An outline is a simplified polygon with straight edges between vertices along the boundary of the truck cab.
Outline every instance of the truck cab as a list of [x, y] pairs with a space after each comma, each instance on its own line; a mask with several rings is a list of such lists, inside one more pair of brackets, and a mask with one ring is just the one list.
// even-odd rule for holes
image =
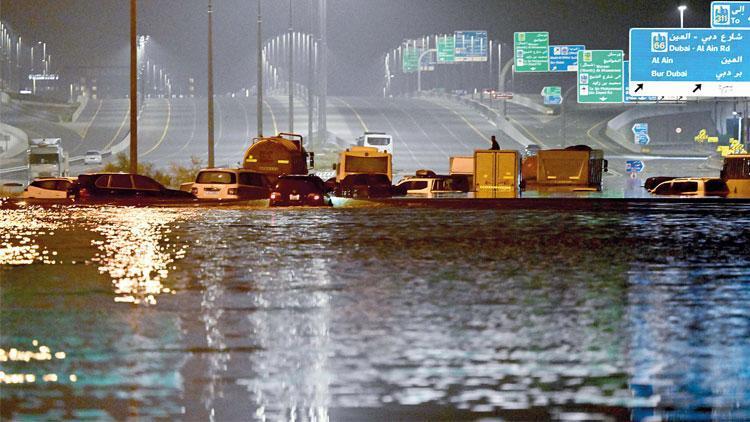
[[65, 177], [69, 175], [69, 166], [67, 153], [63, 150], [60, 138], [39, 138], [29, 140], [29, 147], [27, 151], [28, 169], [28, 176], [29, 182], [35, 179], [45, 177]]

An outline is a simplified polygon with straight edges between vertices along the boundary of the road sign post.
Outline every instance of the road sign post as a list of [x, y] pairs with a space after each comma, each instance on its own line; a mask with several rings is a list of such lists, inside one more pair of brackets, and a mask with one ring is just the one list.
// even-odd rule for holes
[[518, 32], [514, 34], [514, 58], [515, 72], [549, 72], [549, 32]]
[[578, 103], [623, 103], [623, 50], [587, 50], [578, 52], [578, 72], [577, 76], [578, 98]]

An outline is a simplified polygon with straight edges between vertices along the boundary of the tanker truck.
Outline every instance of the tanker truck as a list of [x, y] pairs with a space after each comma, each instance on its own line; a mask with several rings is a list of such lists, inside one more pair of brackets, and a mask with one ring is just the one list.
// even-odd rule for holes
[[303, 138], [300, 134], [286, 133], [280, 133], [276, 136], [255, 138], [251, 146], [245, 151], [243, 159], [243, 168], [266, 175], [273, 184], [279, 176], [286, 174], [303, 175], [308, 174], [308, 158], [311, 169], [314, 165], [314, 154], [306, 151], [303, 146]]

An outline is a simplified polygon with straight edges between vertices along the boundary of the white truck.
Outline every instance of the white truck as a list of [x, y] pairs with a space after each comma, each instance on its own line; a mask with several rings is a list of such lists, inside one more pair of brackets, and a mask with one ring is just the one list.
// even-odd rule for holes
[[63, 150], [60, 138], [39, 138], [35, 139], [30, 139], [27, 152], [28, 164], [28, 177], [29, 183], [35, 179], [43, 177], [67, 177], [69, 174], [69, 165], [68, 154]]

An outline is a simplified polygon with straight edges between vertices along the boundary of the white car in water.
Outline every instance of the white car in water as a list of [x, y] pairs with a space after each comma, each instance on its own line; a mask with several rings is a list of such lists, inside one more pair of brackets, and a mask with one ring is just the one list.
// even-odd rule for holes
[[212, 168], [210, 169], [204, 169], [199, 172], [194, 183], [190, 186], [190, 190], [198, 199], [209, 200], [252, 200], [269, 199], [271, 190], [271, 183], [266, 175], [244, 169], [222, 168]]
[[102, 162], [102, 156], [100, 152], [96, 150], [90, 150], [85, 153], [84, 158], [84, 164], [88, 165], [91, 164], [101, 164]]
[[42, 178], [32, 181], [22, 194], [21, 197], [27, 199], [65, 199], [73, 197], [77, 182], [77, 178]]

